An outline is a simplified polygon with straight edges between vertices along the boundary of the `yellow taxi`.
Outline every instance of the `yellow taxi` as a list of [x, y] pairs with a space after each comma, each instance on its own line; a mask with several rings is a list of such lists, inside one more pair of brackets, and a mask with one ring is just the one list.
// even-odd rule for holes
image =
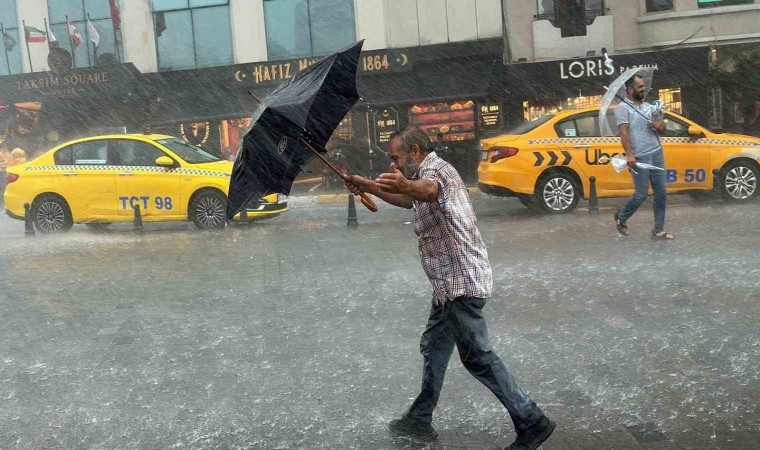
[[[222, 160], [175, 137], [155, 134], [105, 135], [74, 140], [58, 146], [34, 160], [7, 169], [7, 185], [4, 196], [6, 213], [14, 219], [25, 220], [25, 204], [30, 204], [30, 215], [36, 229], [43, 233], [66, 231], [75, 223], [84, 223], [93, 228], [103, 228], [114, 222], [134, 221], [135, 210], [139, 209], [143, 222], [191, 220], [200, 229], [223, 228], [226, 222], [226, 200], [233, 163]], [[272, 194], [247, 206], [245, 214], [249, 220], [276, 216], [288, 210], [287, 198], [280, 194]]]
[[[610, 161], [613, 156], [624, 154], [620, 137], [601, 136], [597, 107], [562, 111], [521, 125], [503, 135], [481, 141], [481, 161], [478, 168], [478, 185], [482, 192], [493, 195], [517, 197], [525, 206], [549, 213], [565, 213], [575, 208], [581, 198], [589, 198], [591, 177], [595, 177], [598, 197], [624, 197], [634, 194], [633, 182], [627, 171], [618, 174], [612, 167]], [[727, 201], [746, 202], [758, 196], [758, 181], [760, 177], [760, 139], [743, 135], [713, 132], [678, 114], [667, 112], [665, 119], [667, 132], [661, 137], [665, 158], [668, 193], [709, 191], [716, 187]], [[614, 115], [610, 114], [609, 120], [614, 122]], [[612, 123], [612, 130], [618, 128]], [[713, 175], [717, 168], [718, 176]]]

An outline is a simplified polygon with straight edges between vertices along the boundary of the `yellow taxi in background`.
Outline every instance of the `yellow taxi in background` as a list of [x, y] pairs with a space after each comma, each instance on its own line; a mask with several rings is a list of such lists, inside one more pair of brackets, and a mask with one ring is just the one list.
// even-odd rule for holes
[[[138, 205], [144, 222], [190, 220], [200, 229], [223, 228], [226, 221], [226, 200], [233, 163], [222, 160], [175, 137], [164, 135], [105, 135], [74, 140], [56, 147], [33, 161], [7, 168], [7, 185], [4, 196], [6, 213], [14, 219], [25, 220], [25, 204], [30, 204], [30, 215], [37, 230], [43, 233], [66, 231], [75, 223], [84, 223], [93, 228], [103, 228], [114, 222], [132, 222]], [[280, 194], [272, 194], [248, 206], [245, 213], [249, 219], [258, 219], [281, 214], [288, 209], [286, 197]]]
[[[562, 213], [570, 211], [576, 207], [580, 199], [589, 197], [590, 178], [595, 177], [598, 197], [624, 197], [634, 194], [633, 181], [627, 171], [618, 174], [611, 166], [610, 157], [625, 154], [619, 137], [601, 136], [598, 120], [598, 107], [575, 110], [567, 110], [523, 124], [505, 134], [481, 141], [481, 160], [478, 170], [478, 184], [481, 191], [492, 195], [517, 197], [525, 206], [549, 213]], [[760, 176], [760, 139], [742, 135], [711, 132], [682, 116], [667, 111], [665, 119], [667, 133], [661, 139], [664, 150], [668, 193], [710, 191], [716, 186], [727, 201], [746, 202], [757, 196]], [[716, 168], [720, 174], [717, 178], [712, 173]], [[612, 130], [618, 128], [612, 123]]]

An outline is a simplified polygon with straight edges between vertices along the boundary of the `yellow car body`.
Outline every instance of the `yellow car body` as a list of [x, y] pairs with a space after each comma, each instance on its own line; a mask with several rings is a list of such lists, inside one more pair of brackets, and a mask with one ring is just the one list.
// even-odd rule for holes
[[[7, 168], [7, 185], [4, 197], [6, 213], [16, 219], [26, 219], [25, 204], [30, 204], [30, 215], [35, 226], [41, 232], [66, 231], [76, 222], [100, 226], [115, 222], [133, 222], [138, 205], [142, 220], [148, 222], [192, 220], [199, 228], [217, 228], [225, 226], [226, 200], [233, 163], [229, 161], [221, 160], [170, 135], [127, 135], [105, 135], [73, 140], [56, 147], [32, 161]], [[249, 220], [275, 216], [288, 210], [287, 199], [282, 194], [272, 194], [247, 207], [245, 213]]]
[[[516, 196], [525, 205], [550, 213], [560, 213], [572, 210], [581, 198], [589, 198], [592, 176], [598, 197], [625, 197], [634, 193], [633, 181], [627, 171], [616, 173], [609, 159], [624, 152], [619, 137], [601, 136], [598, 120], [598, 107], [575, 110], [567, 110], [523, 124], [511, 133], [481, 140], [481, 160], [478, 170], [478, 185], [483, 192], [499, 196]], [[760, 138], [726, 133], [713, 133], [681, 115], [666, 112], [666, 133], [661, 138], [665, 159], [667, 188], [669, 193], [702, 191], [710, 191], [716, 186], [727, 200], [742, 202], [750, 200], [758, 194], [758, 182], [760, 178]]]

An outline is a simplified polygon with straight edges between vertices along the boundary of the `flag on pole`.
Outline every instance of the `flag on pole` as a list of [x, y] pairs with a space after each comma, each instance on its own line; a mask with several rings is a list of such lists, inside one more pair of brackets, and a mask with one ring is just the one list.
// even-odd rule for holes
[[91, 40], [96, 47], [99, 46], [99, 41], [100, 39], [99, 34], [93, 23], [91, 22], [89, 18], [87, 20], [87, 28], [90, 40]]
[[51, 50], [58, 47], [58, 44], [57, 39], [53, 33], [52, 29], [48, 29], [48, 43]]
[[119, 6], [116, 0], [109, 0], [111, 16], [113, 28], [114, 31], [119, 31], [121, 23]]
[[12, 49], [16, 46], [17, 42], [12, 36], [7, 33], [9, 32], [3, 32], [3, 40], [5, 47], [6, 51], [12, 51]]
[[38, 29], [34, 27], [29, 26], [25, 26], [25, 35], [27, 43], [41, 43], [46, 42], [47, 38], [47, 33]]
[[77, 28], [73, 22], [69, 21], [68, 22], [68, 23], [70, 38], [72, 42], [75, 46], [79, 46], [81, 44], [83, 40]]

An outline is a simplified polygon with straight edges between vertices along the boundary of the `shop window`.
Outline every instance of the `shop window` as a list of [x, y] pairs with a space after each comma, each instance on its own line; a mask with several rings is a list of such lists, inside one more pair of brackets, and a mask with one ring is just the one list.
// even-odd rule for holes
[[550, 20], [554, 26], [560, 28], [562, 37], [585, 36], [587, 26], [593, 23], [596, 17], [605, 15], [607, 10], [605, 6], [604, 0], [537, 0], [537, 14], [533, 17], [537, 20]]
[[555, 99], [535, 101], [527, 101], [523, 102], [524, 120], [529, 121], [534, 120], [548, 114], [554, 114], [561, 110], [570, 109], [579, 109], [598, 106], [601, 99], [600, 95], [594, 96], [581, 96], [562, 99]]
[[271, 60], [318, 56], [330, 54], [345, 48], [356, 40], [353, 0], [265, 0], [264, 11], [267, 41], [268, 57]]
[[160, 71], [178, 70], [229, 65], [234, 63], [231, 29], [229, 0], [152, 0], [153, 15], [158, 55], [158, 65]]
[[410, 124], [420, 127], [432, 140], [437, 142], [446, 141], [459, 141], [475, 139], [475, 121], [474, 100], [463, 100], [452, 102], [443, 102], [432, 104], [423, 104], [413, 105], [410, 109]]
[[23, 32], [19, 33], [16, 6], [16, 0], [0, 0], [0, 26], [2, 30], [5, 55], [0, 58], [0, 75], [20, 74], [22, 70], [21, 61], [21, 50], [25, 37]]
[[711, 7], [726, 6], [738, 5], [745, 4], [752, 4], [755, 0], [698, 0], [698, 7], [701, 8]]
[[243, 138], [251, 124], [251, 118], [240, 118], [236, 119], [221, 120], [221, 135], [222, 155], [223, 159], [234, 160], [236, 157], [240, 147]]
[[351, 114], [347, 114], [344, 118], [339, 124], [336, 128], [327, 144], [327, 149], [331, 151], [333, 146], [340, 145], [340, 141], [348, 142], [353, 139], [353, 119]]
[[673, 89], [660, 89], [658, 93], [660, 99], [665, 103], [667, 111], [668, 110], [682, 115], [682, 103], [681, 88], [675, 88]]
[[653, 12], [668, 11], [673, 10], [673, 0], [646, 0], [646, 12]]
[[[120, 19], [117, 2], [112, 9], [109, 1], [101, 0], [49, 0], [48, 7], [50, 24], [49, 28], [56, 40], [54, 45], [71, 52], [75, 67], [95, 67], [100, 56], [108, 54], [113, 56], [114, 60], [124, 54], [120, 26]], [[88, 15], [97, 33], [99, 45], [95, 46], [86, 22]], [[75, 34], [66, 22], [67, 18], [72, 23]]]

